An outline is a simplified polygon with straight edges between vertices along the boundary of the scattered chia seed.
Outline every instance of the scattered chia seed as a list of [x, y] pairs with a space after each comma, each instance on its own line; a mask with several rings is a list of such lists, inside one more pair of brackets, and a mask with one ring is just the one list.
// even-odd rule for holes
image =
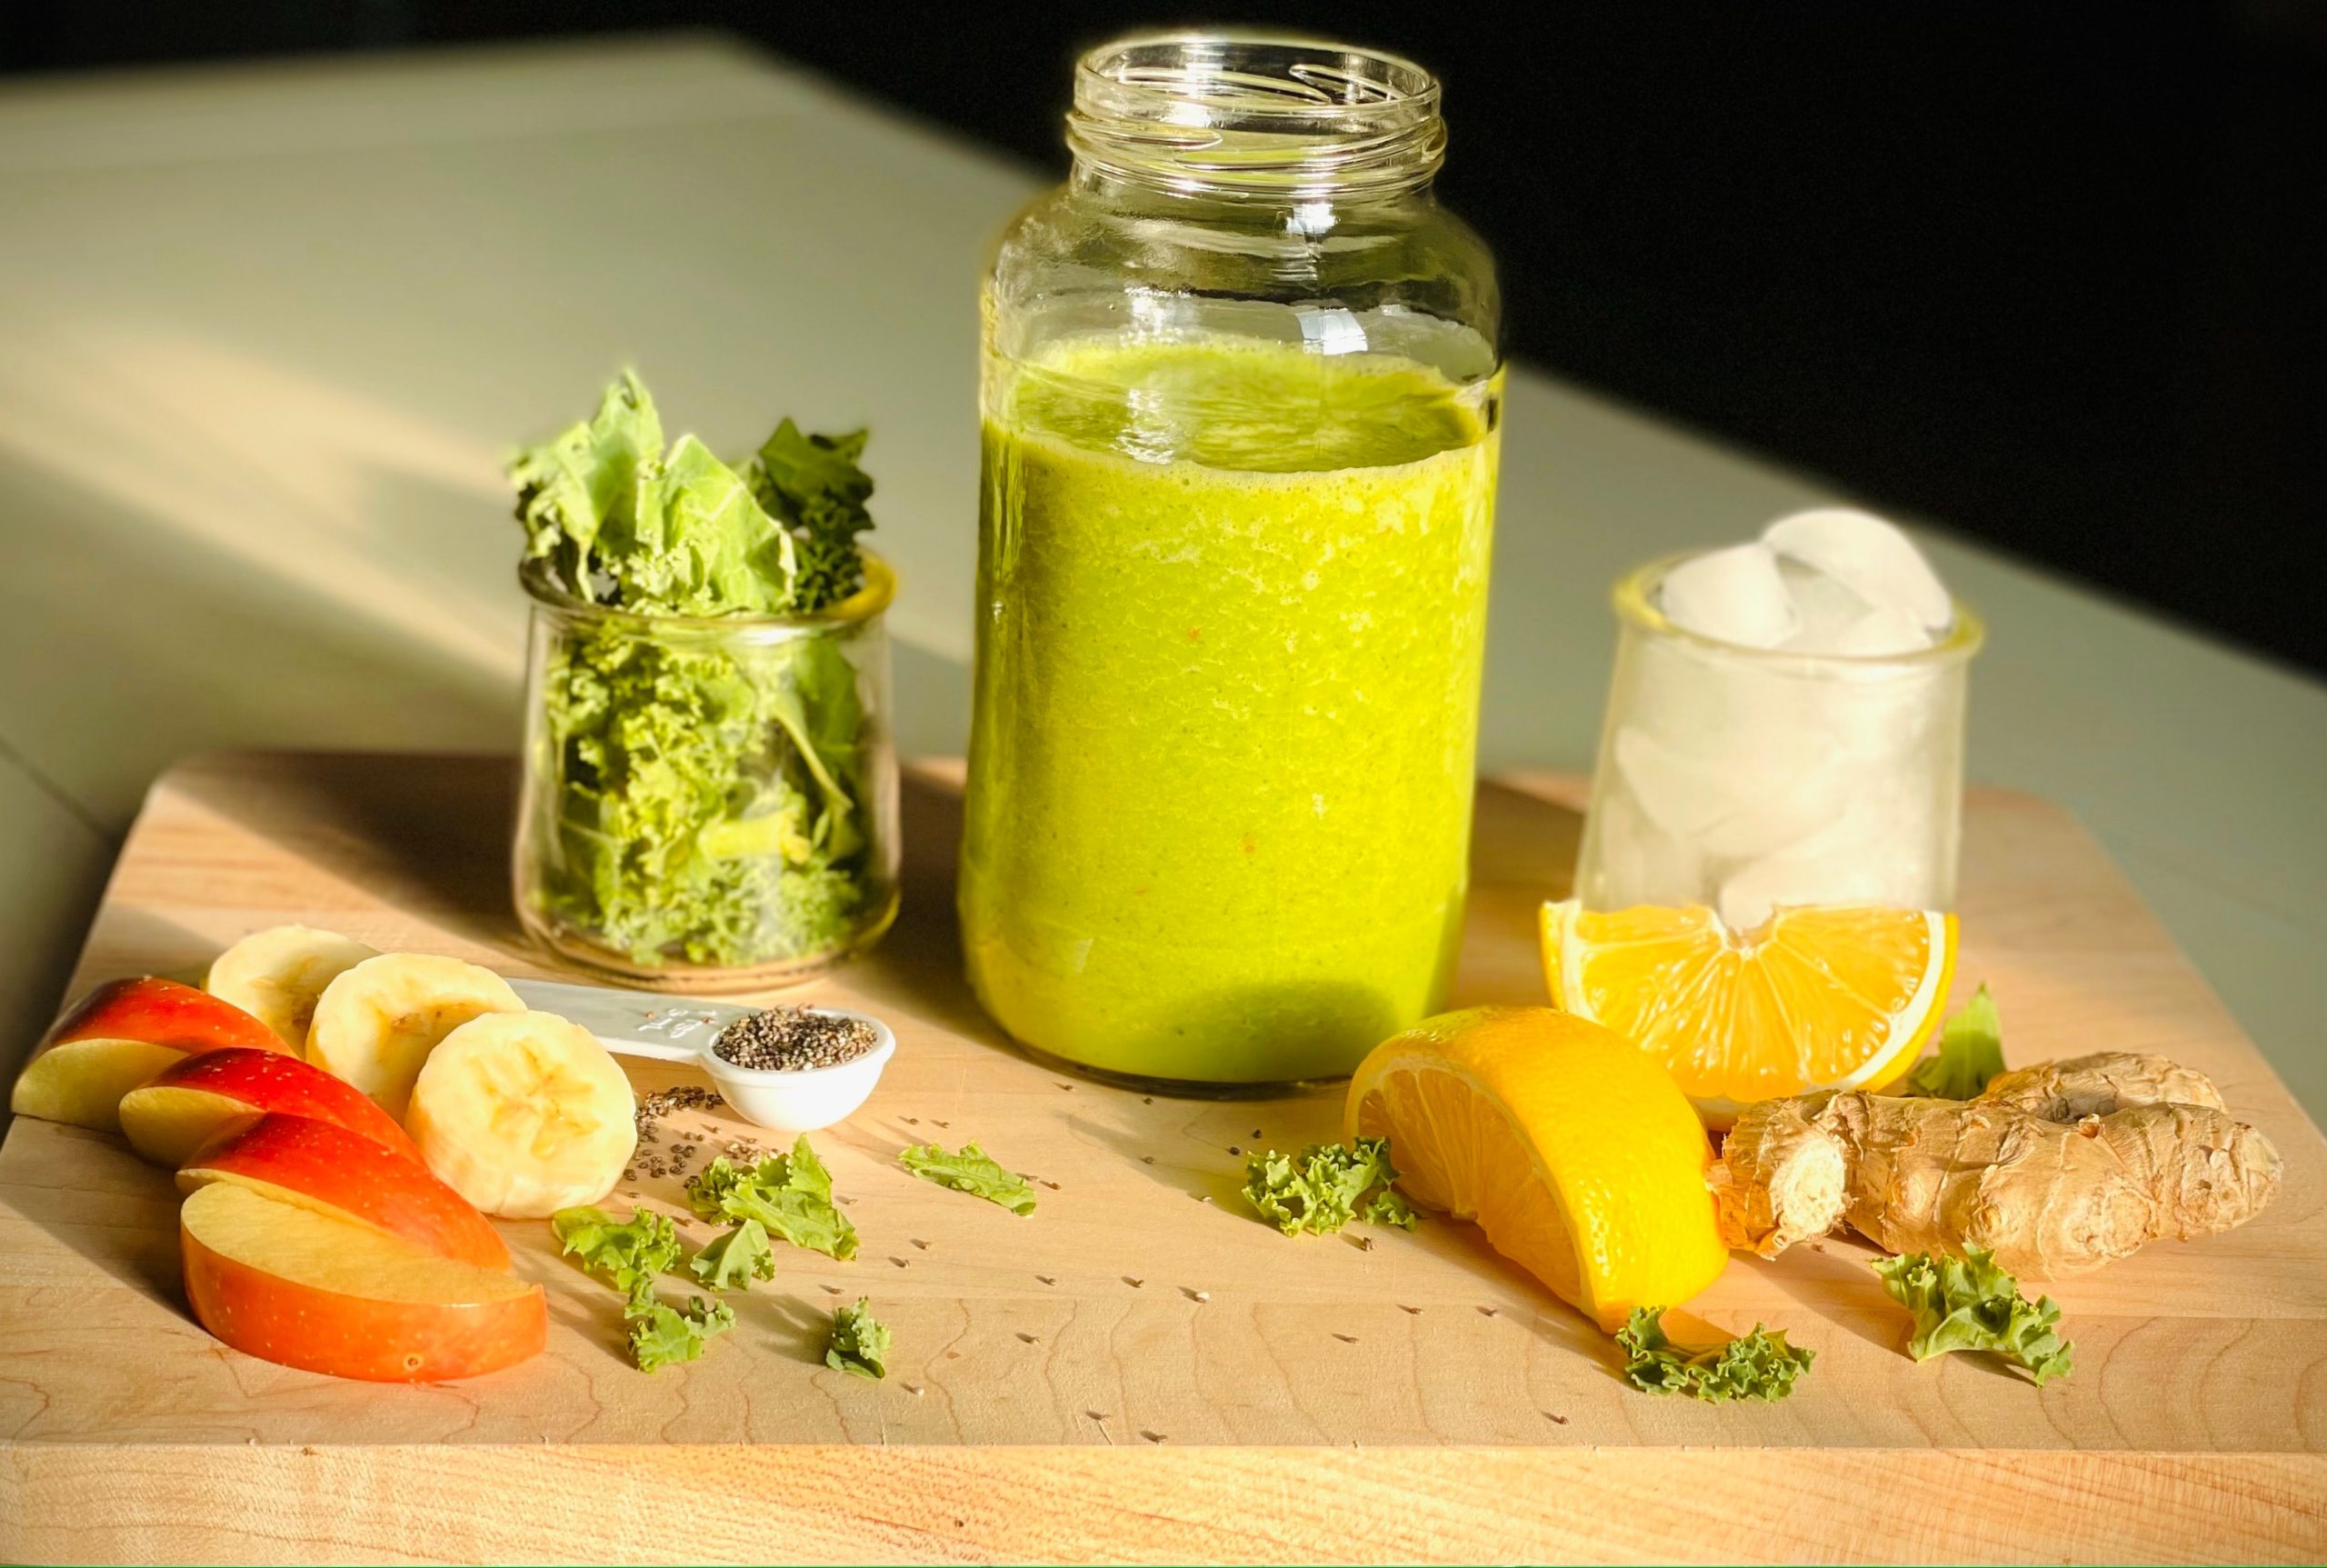
[[779, 1004], [745, 1017], [725, 1027], [713, 1043], [714, 1053], [724, 1061], [749, 1070], [804, 1071], [840, 1065], [861, 1057], [874, 1048], [879, 1037], [872, 1024], [863, 1018], [814, 1013]]
[[[690, 1085], [656, 1092], [639, 1097], [634, 1121], [640, 1144], [659, 1145], [661, 1142], [661, 1124], [674, 1112], [686, 1111], [715, 1114], [727, 1109], [724, 1099], [714, 1090]], [[695, 1139], [687, 1136], [683, 1153], [694, 1154]], [[739, 1153], [731, 1145], [730, 1154]]]

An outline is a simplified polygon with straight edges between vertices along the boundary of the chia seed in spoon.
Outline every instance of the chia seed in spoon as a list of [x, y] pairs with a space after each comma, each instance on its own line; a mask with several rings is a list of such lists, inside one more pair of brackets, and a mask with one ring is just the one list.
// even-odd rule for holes
[[871, 1024], [863, 1018], [812, 1013], [800, 1008], [780, 1005], [742, 1018], [721, 1031], [712, 1048], [719, 1058], [739, 1067], [754, 1070], [804, 1071], [839, 1065], [863, 1056], [875, 1046], [879, 1036]]

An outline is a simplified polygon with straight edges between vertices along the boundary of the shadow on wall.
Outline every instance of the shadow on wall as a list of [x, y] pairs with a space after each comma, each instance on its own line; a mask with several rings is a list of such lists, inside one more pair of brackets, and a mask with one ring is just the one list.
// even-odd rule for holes
[[[6, 716], [12, 739], [105, 826], [121, 830], [154, 774], [191, 751], [268, 744], [500, 747], [514, 742], [523, 610], [509, 574], [512, 533], [487, 524], [504, 507], [494, 451], [312, 376], [181, 336], [86, 325], [0, 365], [0, 661], [49, 676], [17, 696]], [[36, 387], [21, 371], [40, 365]]]

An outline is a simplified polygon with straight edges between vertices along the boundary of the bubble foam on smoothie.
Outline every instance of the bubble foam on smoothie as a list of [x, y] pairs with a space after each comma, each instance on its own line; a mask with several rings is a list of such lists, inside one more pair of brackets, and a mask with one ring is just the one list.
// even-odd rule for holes
[[1368, 352], [1337, 355], [1297, 352], [1268, 339], [1215, 337], [1130, 341], [1103, 336], [1065, 340], [1017, 365], [994, 413], [1008, 424], [1145, 462], [1188, 462], [1209, 469], [1254, 473], [1312, 473], [1394, 466], [1477, 443], [1487, 431], [1483, 387], [1461, 385], [1431, 368], [1402, 355]]

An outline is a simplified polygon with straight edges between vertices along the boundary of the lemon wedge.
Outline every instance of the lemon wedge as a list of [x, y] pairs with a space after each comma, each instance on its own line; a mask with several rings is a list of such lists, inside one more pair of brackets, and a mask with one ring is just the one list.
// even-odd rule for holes
[[1374, 1048], [1353, 1076], [1344, 1111], [1346, 1136], [1387, 1136], [1401, 1190], [1418, 1203], [1479, 1224], [1493, 1245], [1612, 1333], [1636, 1306], [1673, 1306], [1700, 1293], [1720, 1274], [1727, 1260], [1704, 1178], [1712, 1154], [1702, 1123], [1667, 1072], [1629, 1041], [1585, 1018], [1543, 1007], [1480, 1007], [1434, 1017]]
[[1956, 917], [1944, 912], [1863, 905], [1783, 907], [1758, 929], [1733, 934], [1708, 906], [1641, 906], [1615, 912], [1587, 912], [1572, 900], [1543, 906], [1542, 949], [1552, 1000], [1561, 1010], [1606, 1024], [1663, 1064], [1713, 1124], [1723, 1127], [1749, 1103], [1819, 1089], [1881, 1089], [1906, 1073], [1941, 1017], [1958, 946]]

